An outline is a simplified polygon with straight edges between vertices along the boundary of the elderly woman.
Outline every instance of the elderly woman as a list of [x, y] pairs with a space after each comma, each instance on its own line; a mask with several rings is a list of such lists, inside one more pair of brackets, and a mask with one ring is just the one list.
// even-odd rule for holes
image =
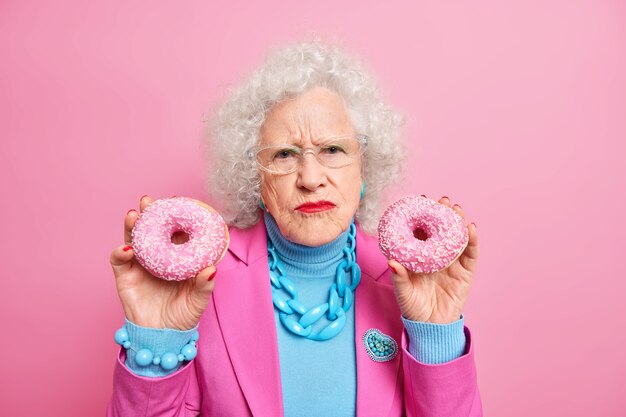
[[[479, 254], [476, 225], [469, 225], [469, 243], [463, 254], [447, 269], [431, 274], [416, 274], [380, 254], [375, 236], [379, 195], [397, 176], [402, 153], [396, 141], [401, 120], [379, 97], [373, 82], [357, 62], [345, 56], [339, 49], [316, 41], [279, 49], [221, 106], [212, 122], [212, 192], [222, 204], [220, 211], [230, 225], [230, 247], [218, 267], [210, 266], [186, 282], [169, 282], [153, 277], [135, 261], [129, 235], [140, 213], [130, 210], [125, 219], [125, 244], [112, 251], [111, 261], [126, 319], [129, 349], [121, 349], [114, 377], [114, 391], [107, 415], [150, 416], [477, 416], [482, 414], [471, 341], [462, 313]], [[158, 355], [178, 351], [198, 337], [196, 358], [173, 367], [139, 363], [136, 352], [147, 347]], [[461, 208], [445, 196], [438, 201], [464, 216]], [[154, 200], [146, 195], [140, 201], [141, 211]]]

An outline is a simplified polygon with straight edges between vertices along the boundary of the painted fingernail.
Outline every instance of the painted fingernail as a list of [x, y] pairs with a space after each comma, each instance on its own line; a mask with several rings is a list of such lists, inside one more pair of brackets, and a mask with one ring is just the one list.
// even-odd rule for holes
[[173, 195], [169, 198], [174, 198], [178, 197], [178, 195]]
[[131, 209], [126, 213], [127, 215], [130, 214], [132, 212], [136, 212], [136, 210], [135, 209]]
[[208, 281], [210, 281], [214, 279], [217, 273], [217, 269], [208, 279]]
[[443, 198], [450, 199], [448, 198], [450, 197], [446, 196], [441, 197]]
[[124, 250], [125, 252], [132, 249], [132, 246], [126, 246], [123, 248], [123, 252]]
[[140, 199], [140, 201], [144, 199], [144, 198], [148, 196], [149, 195], [143, 195]]
[[425, 195], [421, 195], [422, 197], [427, 198], [427, 196]]
[[475, 228], [477, 228], [477, 227], [476, 223], [473, 222], [470, 224], [474, 225]]
[[460, 208], [462, 207], [458, 204], [454, 204], [453, 207], [456, 206]]
[[394, 274], [397, 274], [397, 271], [391, 266], [388, 267], [393, 271]]

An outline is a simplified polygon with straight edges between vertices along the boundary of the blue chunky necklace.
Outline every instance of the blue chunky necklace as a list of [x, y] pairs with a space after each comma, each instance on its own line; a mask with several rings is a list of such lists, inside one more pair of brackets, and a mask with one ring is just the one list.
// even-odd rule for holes
[[[347, 246], [343, 248], [344, 257], [336, 269], [335, 283], [330, 287], [328, 301], [309, 309], [299, 301], [298, 293], [292, 280], [287, 277], [284, 267], [277, 254], [273, 243], [268, 238], [268, 260], [274, 308], [278, 311], [281, 323], [287, 330], [294, 334], [311, 340], [322, 341], [331, 339], [339, 334], [345, 326], [346, 320], [346, 314], [353, 304], [355, 291], [361, 279], [361, 271], [355, 259], [356, 229], [354, 222], [349, 227]], [[313, 331], [313, 325], [319, 321], [325, 314], [330, 323], [318, 331]], [[288, 294], [292, 298], [285, 298], [281, 295], [279, 289]], [[351, 277], [349, 285], [347, 279], [348, 273]]]

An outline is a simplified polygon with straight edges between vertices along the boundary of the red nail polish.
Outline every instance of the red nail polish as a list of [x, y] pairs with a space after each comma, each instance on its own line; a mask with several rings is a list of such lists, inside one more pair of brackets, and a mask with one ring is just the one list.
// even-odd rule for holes
[[217, 269], [208, 279], [208, 281], [210, 281], [214, 279], [217, 273]]
[[392, 273], [397, 274], [397, 272], [393, 267], [389, 266], [389, 268], [394, 272]]
[[149, 195], [143, 195], [140, 199], [140, 201], [144, 199], [144, 198], [148, 196]]
[[473, 224], [477, 229], [477, 227], [476, 223], [472, 222], [471, 224]]
[[445, 198], [450, 199], [448, 196], [444, 196], [441, 198]]
[[422, 197], [427, 198], [427, 196], [425, 195], [421, 195]]
[[123, 249], [123, 251], [127, 251], [133, 248], [131, 247], [133, 246], [125, 246]]
[[137, 210], [133, 209], [130, 209], [127, 213], [127, 215], [132, 212]]

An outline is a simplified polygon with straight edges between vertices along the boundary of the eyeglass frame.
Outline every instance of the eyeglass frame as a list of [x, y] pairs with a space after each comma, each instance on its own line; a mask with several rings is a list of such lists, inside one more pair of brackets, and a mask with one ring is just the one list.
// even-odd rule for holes
[[285, 175], [290, 174], [298, 170], [299, 162], [291, 171], [274, 171], [262, 165], [259, 161], [257, 156], [260, 151], [273, 147], [278, 147], [282, 145], [288, 145], [301, 149], [300, 160], [301, 162], [305, 154], [311, 152], [320, 165], [330, 169], [339, 169], [351, 165], [354, 161], [340, 167], [328, 167], [321, 162], [318, 158], [321, 147], [337, 139], [352, 138], [356, 139], [359, 145], [359, 151], [358, 156], [361, 157], [364, 153], [368, 144], [369, 136], [364, 134], [350, 134], [348, 135], [341, 135], [328, 138], [324, 143], [311, 147], [302, 148], [296, 145], [285, 143], [271, 145], [267, 145], [262, 147], [257, 145], [250, 148], [246, 151], [247, 156], [262, 170], [268, 173], [276, 175]]

